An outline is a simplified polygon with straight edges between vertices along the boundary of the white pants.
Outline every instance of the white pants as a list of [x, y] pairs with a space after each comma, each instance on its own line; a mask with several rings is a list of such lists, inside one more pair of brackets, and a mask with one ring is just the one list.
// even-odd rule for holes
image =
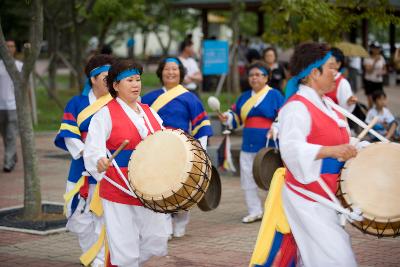
[[[103, 221], [102, 217], [98, 217], [91, 212], [90, 211], [90, 203], [96, 185], [92, 184], [89, 187], [89, 192], [88, 197], [86, 201], [86, 206], [83, 200], [80, 201], [74, 213], [68, 219], [66, 227], [69, 231], [77, 235], [79, 243], [83, 253], [85, 253], [98, 239], [103, 225]], [[99, 264], [104, 264], [104, 245], [97, 255], [92, 264], [95, 266]], [[75, 185], [75, 183], [67, 182], [67, 192], [71, 190]], [[72, 212], [69, 209], [68, 213]], [[67, 205], [70, 206], [70, 203]]]
[[257, 153], [252, 153], [240, 151], [240, 171], [241, 187], [244, 191], [245, 198], [249, 215], [257, 215], [263, 213], [261, 200], [258, 195], [258, 188], [255, 182], [252, 171], [254, 159]]
[[110, 254], [111, 263], [120, 267], [135, 267], [140, 266], [146, 261], [153, 256], [163, 256], [167, 254], [167, 244], [170, 229], [167, 222], [167, 215], [161, 213], [157, 213], [141, 206], [127, 205], [109, 201], [102, 198], [104, 213], [104, 218]]
[[357, 265], [351, 246], [351, 242], [349, 236], [340, 224], [338, 215], [335, 210], [326, 207], [318, 203], [307, 200], [303, 198], [284, 186], [282, 194], [284, 209], [292, 232], [299, 250], [301, 259], [300, 266], [313, 267], [323, 266], [324, 267], [356, 267]]
[[184, 234], [186, 230], [186, 226], [189, 222], [190, 216], [189, 211], [181, 211], [172, 215], [172, 224], [173, 234], [176, 235], [182, 235]]

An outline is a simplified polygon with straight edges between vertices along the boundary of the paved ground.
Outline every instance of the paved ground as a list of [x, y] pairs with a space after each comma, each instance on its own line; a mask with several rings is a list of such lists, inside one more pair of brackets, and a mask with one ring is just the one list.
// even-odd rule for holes
[[[152, 259], [145, 267], [199, 266], [248, 266], [260, 223], [245, 225], [240, 222], [241, 218], [245, 213], [245, 207], [238, 177], [222, 176], [223, 193], [221, 204], [217, 210], [208, 213], [202, 212], [196, 208], [192, 211], [192, 215], [186, 236], [180, 239], [173, 239], [169, 244], [169, 255], [165, 257]], [[29, 265], [29, 267], [56, 266], [79, 266], [79, 252], [77, 240], [71, 233], [64, 233], [42, 236], [4, 231], [0, 231], [0, 266], [14, 266]], [[39, 173], [41, 180], [42, 200], [61, 202], [63, 193], [68, 164], [64, 153], [54, 148], [52, 141], [55, 133], [37, 134], [36, 139], [37, 152], [39, 157]], [[365, 235], [348, 225], [346, 229], [351, 235], [354, 250], [358, 261], [361, 266], [400, 266], [400, 239], [386, 238], [380, 239]], [[0, 172], [0, 208], [23, 204], [23, 173], [21, 159], [13, 173], [7, 174]], [[400, 112], [400, 88], [387, 89], [390, 96], [389, 105], [398, 116]], [[1, 142], [0, 147], [0, 161], [2, 163], [3, 147]], [[266, 192], [259, 192], [265, 198]]]

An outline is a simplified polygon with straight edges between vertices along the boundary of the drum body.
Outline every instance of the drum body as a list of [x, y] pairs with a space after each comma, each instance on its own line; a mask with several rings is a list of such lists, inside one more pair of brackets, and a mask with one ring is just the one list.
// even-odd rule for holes
[[345, 208], [349, 207], [353, 210], [355, 206], [361, 210], [365, 221], [351, 223], [356, 227], [365, 233], [375, 235], [379, 237], [386, 236], [398, 236], [400, 229], [400, 160], [400, 144], [394, 143], [373, 143], [360, 151], [356, 157], [346, 162], [341, 174], [340, 187], [338, 194]]
[[144, 206], [157, 212], [170, 213], [176, 212], [180, 210], [187, 210], [193, 205], [200, 201], [208, 187], [211, 176], [211, 163], [208, 156], [197, 140], [180, 130], [167, 129], [167, 130], [158, 131], [144, 139], [136, 148], [130, 159], [128, 166], [128, 173], [129, 181], [136, 196], [140, 199]]
[[262, 149], [257, 153], [253, 163], [253, 173], [254, 179], [258, 187], [264, 190], [268, 190], [273, 176], [275, 172], [278, 168], [283, 167], [283, 162], [280, 155], [279, 150], [275, 148], [266, 147]]

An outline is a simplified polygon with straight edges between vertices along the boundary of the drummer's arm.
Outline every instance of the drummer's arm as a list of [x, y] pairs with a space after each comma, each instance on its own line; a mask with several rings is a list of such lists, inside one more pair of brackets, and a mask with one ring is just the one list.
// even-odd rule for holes
[[[104, 107], [95, 114], [90, 122], [89, 129], [85, 144], [83, 156], [86, 170], [99, 182], [102, 178], [103, 174], [101, 171], [106, 169], [105, 165], [107, 160], [106, 155], [106, 140], [108, 139], [111, 132], [111, 120], [108, 108]], [[103, 169], [98, 170], [98, 167], [102, 167]]]
[[299, 182], [306, 184], [316, 181], [319, 177], [322, 164], [322, 160], [316, 158], [321, 146], [319, 145], [307, 143], [307, 137], [311, 128], [311, 118], [305, 106], [300, 102], [294, 101], [286, 104], [281, 110], [278, 117], [279, 124], [279, 132], [280, 152], [286, 166], [292, 173]]

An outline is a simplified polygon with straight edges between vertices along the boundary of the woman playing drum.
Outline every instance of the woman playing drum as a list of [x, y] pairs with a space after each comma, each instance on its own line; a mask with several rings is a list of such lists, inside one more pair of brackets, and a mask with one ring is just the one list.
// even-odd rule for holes
[[[104, 210], [104, 218], [110, 254], [111, 264], [119, 266], [139, 266], [153, 255], [161, 256], [167, 253], [168, 228], [165, 214], [156, 213], [149, 209], [144, 208], [139, 200], [114, 186], [109, 180], [128, 190], [128, 188], [123, 180], [122, 176], [127, 177], [127, 167], [130, 156], [139, 142], [154, 131], [160, 130], [162, 126], [162, 121], [156, 113], [146, 105], [137, 102], [141, 89], [141, 80], [142, 66], [130, 60], [120, 60], [113, 64], [110, 69], [107, 78], [108, 90], [114, 99], [95, 114], [90, 125], [84, 152], [85, 165], [88, 171], [93, 174], [100, 183], [100, 188], [99, 192]], [[116, 164], [110, 166], [106, 154], [107, 149], [112, 153], [127, 139], [130, 143], [115, 157]]]
[[287, 168], [282, 196], [284, 208], [289, 224], [300, 253], [302, 263], [306, 266], [357, 266], [348, 235], [340, 225], [338, 215], [336, 211], [312, 200], [299, 192], [296, 188], [305, 189], [321, 196], [330, 199], [317, 181], [321, 177], [334, 195], [338, 186], [338, 175], [346, 160], [356, 156], [357, 152], [356, 148], [349, 144], [349, 135], [348, 126], [344, 118], [333, 110], [326, 103], [324, 95], [333, 89], [335, 72], [331, 54], [327, 45], [316, 43], [306, 43], [297, 46], [290, 63], [292, 77], [287, 86], [286, 95], [289, 99], [279, 113], [279, 135], [281, 154]]
[[[162, 60], [159, 65], [157, 70], [157, 74], [163, 86], [162, 88], [151, 92], [143, 96], [141, 102], [150, 105], [159, 115], [163, 120], [165, 128], [180, 129], [191, 135], [195, 138], [199, 140], [203, 148], [206, 149], [208, 136], [212, 136], [212, 131], [207, 114], [203, 106], [198, 97], [183, 87], [181, 84], [185, 76], [185, 70], [183, 64], [178, 58], [173, 57]], [[186, 226], [189, 221], [189, 212], [180, 212], [173, 215], [173, 234], [176, 238], [184, 236]]]
[[[90, 212], [89, 207], [97, 181], [92, 177], [82, 176], [82, 172], [85, 171], [84, 162], [82, 156], [85, 140], [89, 125], [94, 113], [108, 103], [112, 98], [109, 93], [104, 80], [107, 75], [110, 65], [114, 62], [114, 58], [108, 55], [96, 55], [91, 58], [85, 67], [85, 71], [87, 78], [87, 82], [81, 95], [73, 97], [68, 103], [65, 109], [60, 129], [54, 141], [56, 146], [69, 152], [72, 157], [65, 196], [66, 206], [66, 214], [68, 218], [68, 222], [66, 226], [69, 231], [78, 235], [79, 243], [84, 254], [89, 251], [99, 238], [99, 233], [102, 226], [102, 219]], [[100, 249], [95, 257], [92, 261], [92, 266], [99, 266], [104, 264], [104, 249]], [[90, 263], [82, 261], [82, 264]]]
[[[261, 219], [263, 212], [261, 201], [257, 193], [257, 187], [252, 172], [253, 161], [258, 151], [266, 146], [266, 136], [284, 101], [282, 94], [276, 89], [267, 86], [268, 76], [267, 66], [261, 62], [257, 62], [250, 65], [248, 69], [249, 83], [252, 89], [243, 93], [229, 112], [227, 112], [220, 116], [220, 120], [231, 128], [236, 128], [242, 125], [244, 126], [243, 133], [243, 139], [240, 157], [240, 164], [241, 186], [244, 192], [249, 214], [242, 219], [242, 223], [250, 223]], [[274, 142], [270, 142], [269, 146], [275, 147]]]

